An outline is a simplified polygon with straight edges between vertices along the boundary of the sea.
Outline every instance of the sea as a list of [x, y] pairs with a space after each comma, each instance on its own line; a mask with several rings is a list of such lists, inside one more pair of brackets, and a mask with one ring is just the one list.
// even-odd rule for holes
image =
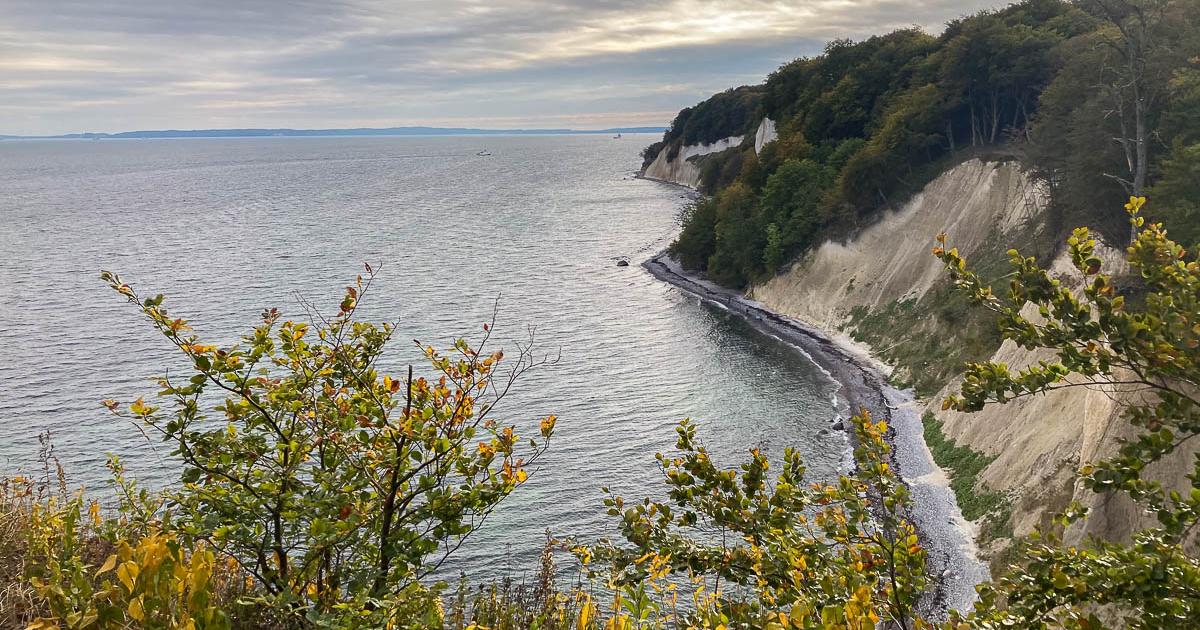
[[100, 270], [112, 270], [143, 294], [164, 293], [169, 310], [190, 320], [204, 340], [227, 345], [252, 328], [265, 308], [278, 307], [285, 317], [304, 319], [306, 303], [335, 312], [343, 290], [369, 263], [380, 272], [360, 310], [364, 318], [398, 326], [381, 366], [393, 374], [430, 374], [412, 340], [446, 348], [458, 337], [478, 341], [484, 323], [496, 318], [492, 344], [514, 350], [532, 336], [534, 353], [548, 360], [519, 380], [494, 416], [531, 436], [539, 416], [558, 415], [556, 435], [531, 476], [456, 553], [446, 569], [484, 578], [531, 575], [547, 533], [586, 542], [619, 534], [603, 505], [605, 487], [629, 500], [665, 497], [666, 485], [654, 454], [674, 452], [677, 422], [689, 417], [718, 463], [733, 468], [759, 447], [778, 462], [785, 447], [799, 449], [814, 480], [834, 476], [847, 450], [844, 434], [827, 431], [836, 412], [836, 384], [803, 354], [723, 311], [654, 278], [639, 264], [670, 244], [694, 193], [678, 186], [636, 178], [640, 150], [656, 137], [629, 133], [618, 139], [605, 135], [0, 141], [0, 475], [42, 474], [47, 447], [72, 487], [103, 498], [112, 494], [105, 458], [116, 454], [140, 483], [162, 489], [178, 484], [180, 468], [167, 445], [101, 407], [101, 399], [154, 401], [157, 375], [186, 375], [188, 363], [136, 310], [99, 279]]

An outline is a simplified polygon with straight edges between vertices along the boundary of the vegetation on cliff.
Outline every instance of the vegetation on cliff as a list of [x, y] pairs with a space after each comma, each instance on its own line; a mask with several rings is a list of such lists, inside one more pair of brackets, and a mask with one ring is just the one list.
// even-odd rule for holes
[[[1001, 10], [983, 12], [951, 22], [939, 37], [910, 28], [858, 42], [834, 41], [821, 55], [789, 62], [767, 77], [760, 101], [743, 97], [744, 116], [683, 117], [663, 137], [668, 152], [694, 138], [742, 133], [745, 128], [717, 121], [770, 118], [777, 123], [779, 138], [757, 155], [750, 145], [705, 158], [702, 188], [711, 195], [690, 213], [673, 250], [684, 264], [732, 287], [763, 280], [822, 239], [843, 236], [920, 189], [948, 162], [970, 155], [1020, 156], [1051, 189], [1058, 226], [1091, 225], [1113, 240], [1128, 239], [1128, 228], [1120, 215], [1106, 211], [1128, 195], [1153, 195], [1157, 217], [1170, 218], [1187, 242], [1195, 228], [1196, 156], [1200, 121], [1194, 113], [1200, 103], [1200, 5], [1193, 0], [1026, 0]], [[696, 112], [729, 107], [732, 97], [727, 92], [693, 108]]]

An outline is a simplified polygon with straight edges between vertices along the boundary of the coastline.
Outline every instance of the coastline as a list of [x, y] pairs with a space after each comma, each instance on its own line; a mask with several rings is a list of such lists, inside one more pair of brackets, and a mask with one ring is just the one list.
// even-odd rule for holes
[[[903, 482], [908, 485], [914, 503], [910, 517], [928, 553], [927, 570], [931, 579], [923, 612], [935, 618], [943, 617], [948, 609], [968, 610], [976, 599], [975, 586], [990, 577], [987, 565], [979, 560], [975, 540], [975, 526], [963, 518], [945, 474], [934, 462], [924, 441], [921, 407], [910, 390], [898, 390], [888, 384], [889, 368], [847, 339], [834, 337], [801, 321], [775, 313], [759, 302], [746, 298], [742, 293], [715, 284], [683, 268], [664, 250], [643, 262], [642, 266], [653, 276], [703, 301], [715, 304], [742, 318], [759, 331], [779, 339], [810, 359], [838, 384], [839, 411], [867, 409], [874, 419], [888, 421], [893, 464]], [[849, 416], [844, 414], [838, 420], [845, 423]]]

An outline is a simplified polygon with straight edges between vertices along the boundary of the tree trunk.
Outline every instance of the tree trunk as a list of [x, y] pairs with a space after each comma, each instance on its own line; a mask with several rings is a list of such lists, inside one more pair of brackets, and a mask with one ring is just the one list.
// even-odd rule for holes
[[[378, 542], [380, 554], [379, 563], [371, 593], [377, 597], [382, 596], [387, 583], [387, 578], [390, 573], [392, 559], [395, 552], [391, 544], [392, 533], [391, 528], [396, 515], [396, 499], [400, 483], [399, 476], [401, 468], [401, 462], [397, 460], [392, 469], [388, 486], [388, 491], [382, 513], [382, 522]], [[413, 370], [411, 364], [408, 368], [406, 401], [402, 417], [407, 421], [411, 413], [412, 405]], [[403, 458], [403, 447], [397, 446], [396, 459]]]
[[1031, 125], [1029, 118], [1027, 106], [1027, 98], [1023, 97], [1020, 105], [1022, 114], [1024, 134], [1027, 142], [1032, 142], [1030, 127]]
[[1146, 110], [1143, 100], [1136, 83], [1134, 87], [1135, 109], [1135, 169], [1133, 175], [1133, 196], [1142, 196], [1148, 169], [1148, 156]]
[[977, 146], [977, 127], [975, 107], [973, 99], [970, 106], [971, 126], [971, 147]]
[[[1134, 89], [1135, 95], [1135, 134], [1136, 168], [1133, 176], [1132, 195], [1136, 197], [1142, 196], [1146, 180], [1148, 168], [1148, 154], [1146, 120], [1146, 110], [1138, 87], [1135, 83]], [[1131, 224], [1131, 244], [1137, 237], [1137, 227]]]
[[992, 123], [989, 144], [995, 144], [999, 127], [1000, 115], [999, 98], [999, 94], [998, 90], [994, 90], [992, 94], [991, 104]]

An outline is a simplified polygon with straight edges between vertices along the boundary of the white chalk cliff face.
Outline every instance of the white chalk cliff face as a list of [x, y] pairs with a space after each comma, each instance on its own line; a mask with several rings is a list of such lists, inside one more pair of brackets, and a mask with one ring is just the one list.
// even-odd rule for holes
[[701, 174], [698, 164], [690, 158], [694, 158], [727, 150], [739, 146], [744, 138], [739, 135], [725, 138], [709, 144], [686, 145], [681, 147], [674, 159], [669, 159], [669, 147], [664, 147], [650, 165], [643, 171], [643, 176], [652, 179], [679, 184], [693, 188], [698, 188]]
[[[850, 320], [852, 308], [882, 309], [894, 302], [922, 297], [946, 276], [941, 263], [930, 254], [935, 235], [943, 231], [968, 260], [991, 238], [1003, 239], [1028, 221], [1044, 221], [1047, 196], [1014, 165], [970, 160], [945, 172], [913, 199], [846, 243], [826, 242], [779, 276], [750, 290], [750, 295], [775, 311], [808, 322], [836, 336]], [[1099, 496], [1074, 483], [1074, 471], [1082, 464], [1115, 454], [1119, 438], [1131, 435], [1126, 421], [1120, 418], [1120, 407], [1132, 394], [1077, 387], [990, 406], [973, 415], [940, 411], [940, 400], [957, 389], [958, 383], [952, 382], [927, 403], [944, 425], [944, 432], [957, 443], [996, 457], [979, 478], [987, 490], [1005, 492], [1013, 502], [1012, 530], [1020, 536], [1074, 499], [1093, 509], [1087, 524], [1088, 532], [1119, 540], [1152, 520], [1122, 496]], [[1153, 471], [1159, 479], [1182, 480], [1189, 469], [1194, 447], [1157, 464]], [[1049, 356], [1005, 342], [991, 359], [1019, 367]], [[1052, 261], [1051, 270], [1068, 284], [1081, 282], [1064, 250]], [[1116, 274], [1125, 267], [1122, 251], [1100, 247], [1105, 269]], [[1069, 532], [1069, 540], [1078, 540], [1084, 531]]]
[[[670, 147], [664, 147], [642, 174], [646, 178], [678, 184], [694, 188], [699, 188], [701, 172], [695, 158], [740, 147], [746, 136], [739, 135], [728, 137], [709, 144], [686, 145], [681, 147], [674, 159], [669, 159]], [[769, 119], [764, 119], [757, 129], [755, 136], [755, 152], [760, 152], [763, 146], [776, 138], [775, 123]]]
[[776, 123], [769, 118], [764, 118], [760, 123], [755, 136], [755, 153], [760, 154], [766, 144], [773, 141], [777, 138]]

